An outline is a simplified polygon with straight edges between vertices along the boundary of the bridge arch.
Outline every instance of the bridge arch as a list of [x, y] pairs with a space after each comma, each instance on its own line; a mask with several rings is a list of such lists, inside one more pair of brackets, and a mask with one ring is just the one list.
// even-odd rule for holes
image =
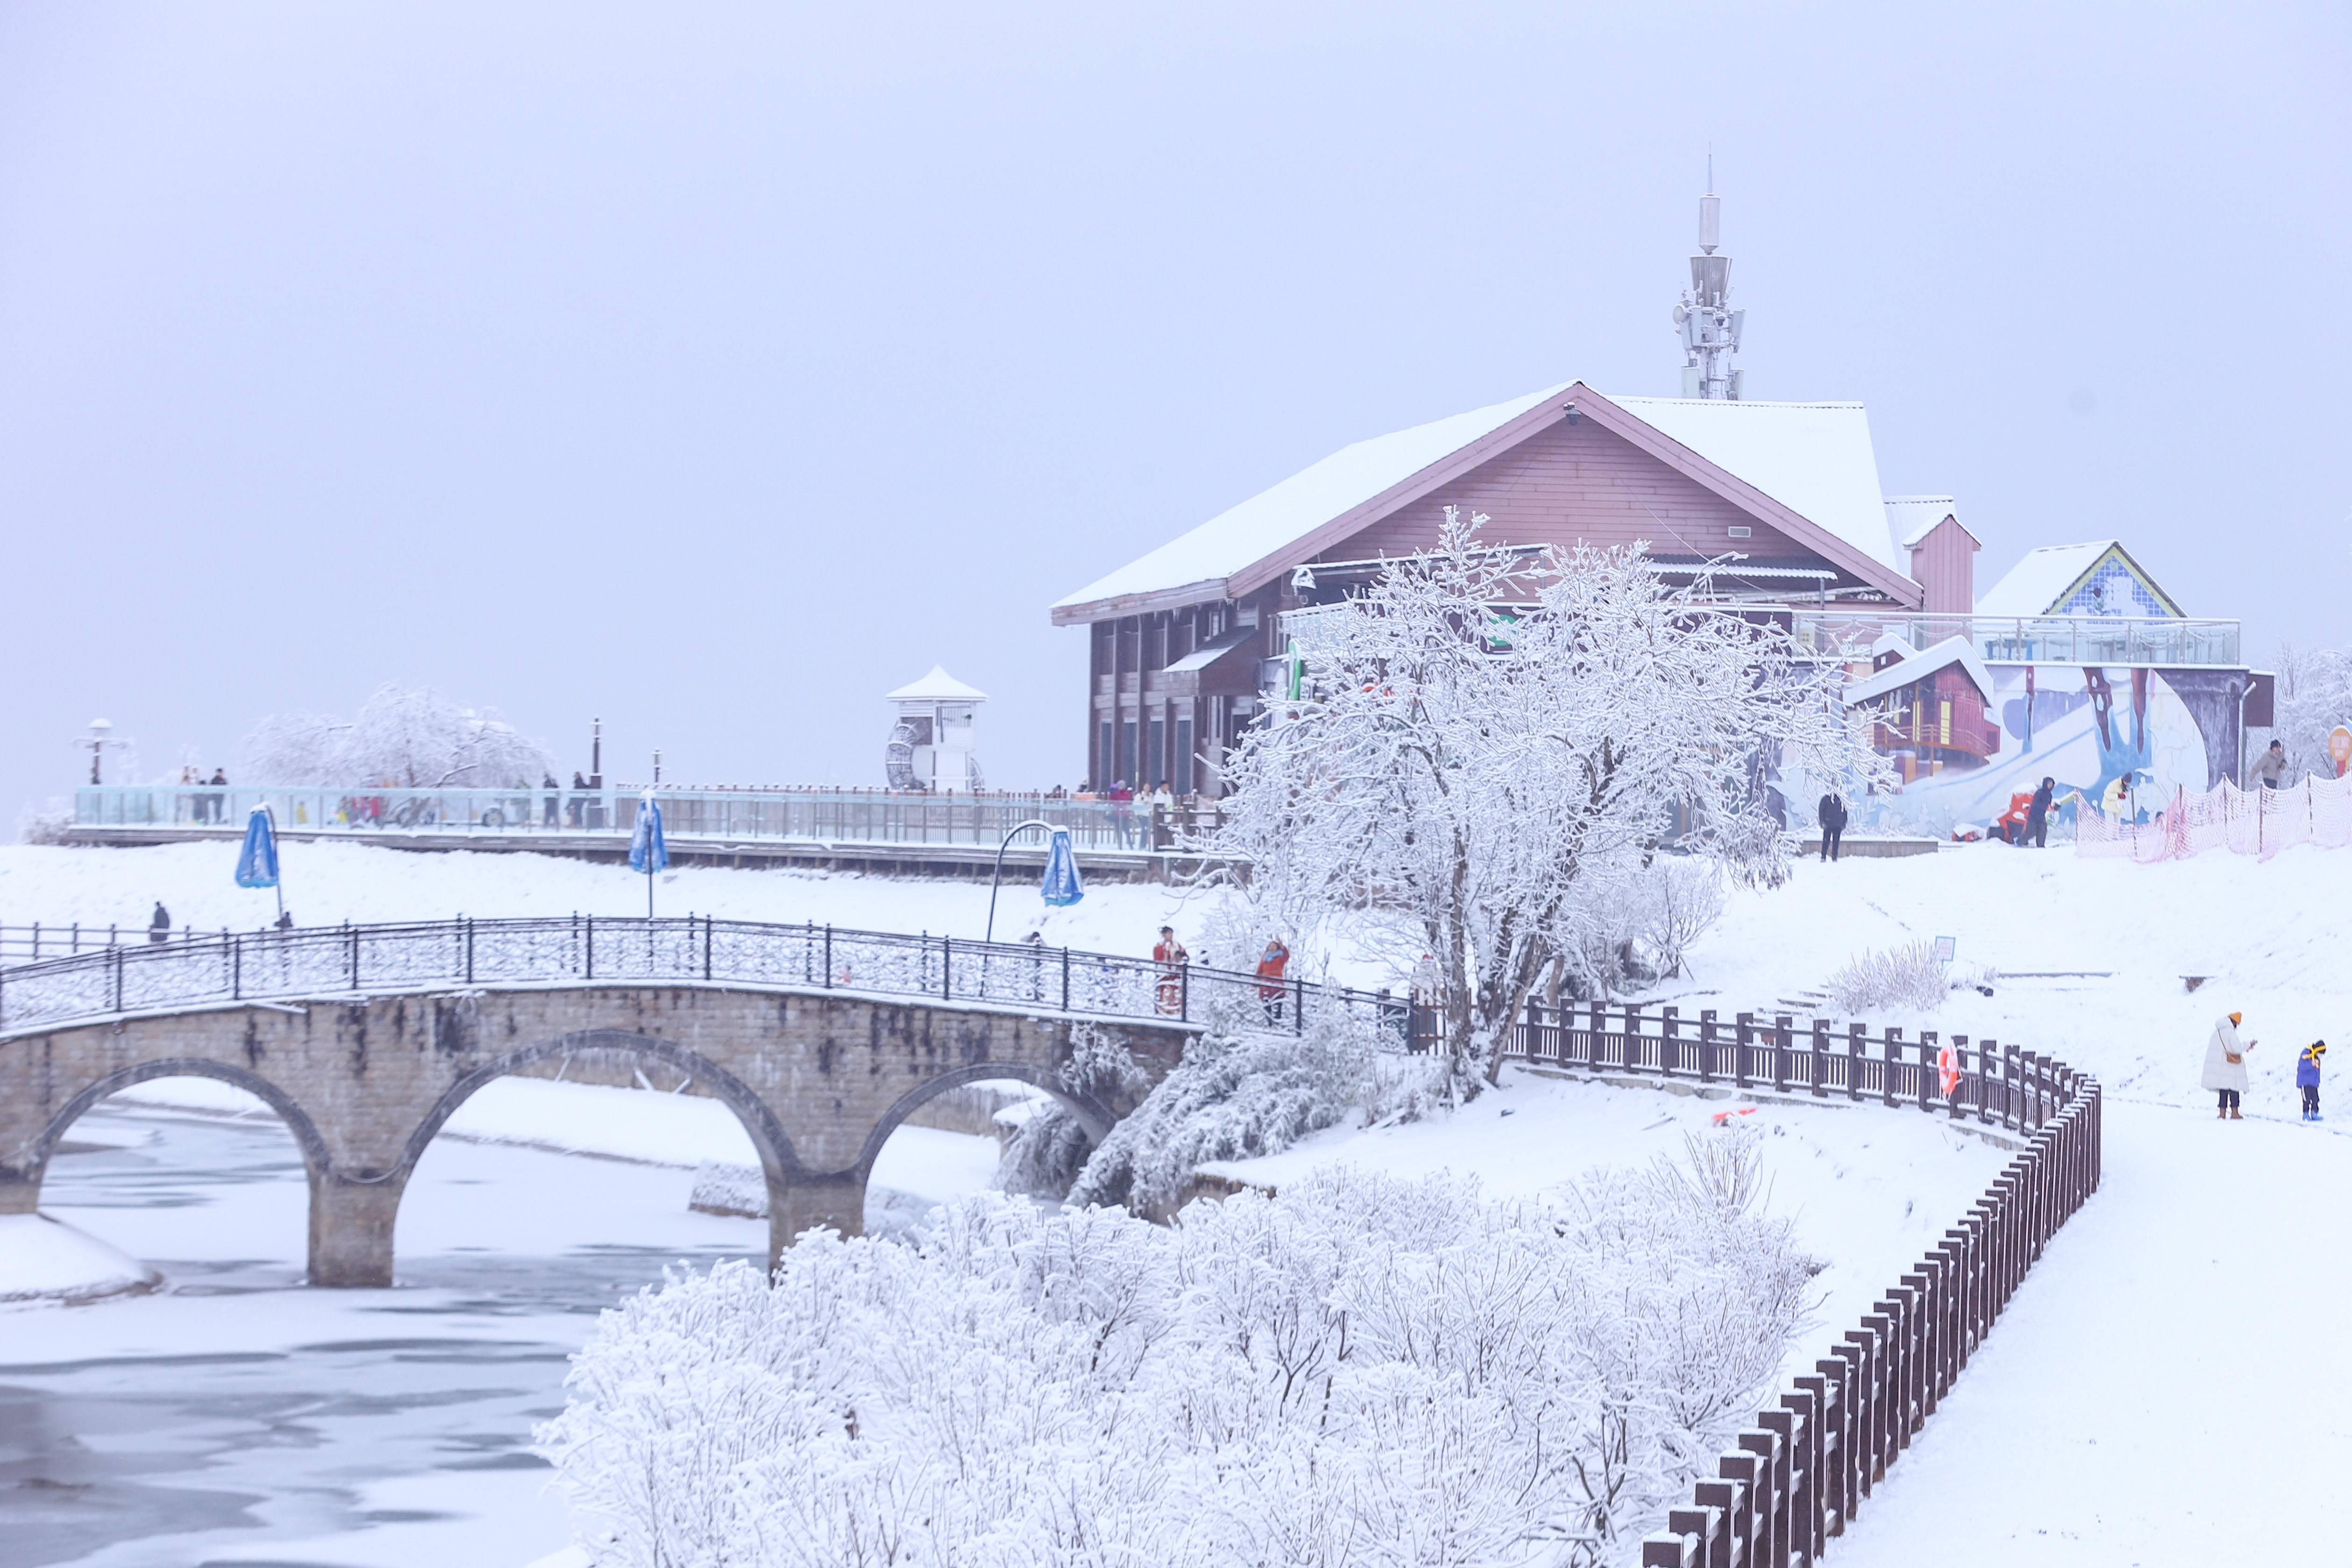
[[[592, 1051], [614, 1053], [666, 1063], [687, 1074], [735, 1115], [759, 1156], [770, 1193], [772, 1216], [782, 1207], [782, 1196], [805, 1176], [793, 1143], [772, 1107], [753, 1090], [707, 1056], [668, 1041], [625, 1029], [579, 1030], [502, 1053], [466, 1071], [443, 1092], [407, 1136], [400, 1161], [383, 1178], [389, 1199], [388, 1209], [368, 1228], [379, 1237], [380, 1258], [371, 1259], [365, 1270], [369, 1282], [389, 1284], [393, 1272], [393, 1237], [400, 1195], [432, 1141], [466, 1101], [490, 1082], [541, 1061]], [[771, 1266], [791, 1237], [779, 1239], [771, 1219]]]
[[50, 1118], [34, 1144], [26, 1172], [36, 1194], [45, 1178], [47, 1163], [67, 1131], [89, 1111], [119, 1092], [152, 1080], [173, 1077], [202, 1077], [222, 1082], [256, 1096], [272, 1108], [293, 1136], [315, 1184], [321, 1173], [332, 1170], [333, 1161], [315, 1121], [283, 1089], [254, 1071], [204, 1057], [155, 1058], [110, 1073], [88, 1084], [67, 1100]]
[[1105, 1138], [1118, 1115], [1095, 1099], [1068, 1091], [1053, 1070], [1027, 1063], [997, 1061], [969, 1064], [940, 1074], [901, 1095], [876, 1122], [866, 1141], [855, 1168], [861, 1173], [869, 1173], [887, 1141], [919, 1106], [949, 1091], [971, 1083], [992, 1081], [1017, 1081], [1042, 1090], [1071, 1112], [1096, 1144]]

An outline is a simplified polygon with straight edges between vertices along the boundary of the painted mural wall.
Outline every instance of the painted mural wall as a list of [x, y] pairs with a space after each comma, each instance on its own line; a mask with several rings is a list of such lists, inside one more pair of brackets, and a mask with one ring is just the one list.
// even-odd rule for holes
[[[2144, 821], [2179, 789], [2199, 792], [2236, 771], [2245, 672], [2232, 669], [2174, 669], [1995, 664], [1989, 669], [1996, 688], [1987, 707], [1998, 723], [1998, 749], [1983, 766], [1961, 770], [1948, 768], [1855, 805], [1854, 830], [1944, 834], [1963, 824], [1985, 825], [2008, 810], [2014, 794], [2030, 794], [2043, 776], [2053, 778], [2061, 801], [2078, 792], [2109, 815]], [[1798, 812], [1810, 824], [1810, 806]], [[2060, 816], [2071, 821], [2071, 805]]]

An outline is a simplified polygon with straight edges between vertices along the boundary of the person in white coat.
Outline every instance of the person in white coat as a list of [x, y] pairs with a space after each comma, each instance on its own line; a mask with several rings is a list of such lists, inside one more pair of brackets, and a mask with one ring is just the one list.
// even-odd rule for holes
[[2243, 1015], [2233, 1011], [2217, 1023], [2207, 1049], [2201, 1082], [2203, 1087], [2217, 1092], [2220, 1119], [2242, 1119], [2240, 1109], [2241, 1096], [2249, 1084], [2243, 1057], [2259, 1042], [2252, 1040], [2240, 1040], [2237, 1030]]

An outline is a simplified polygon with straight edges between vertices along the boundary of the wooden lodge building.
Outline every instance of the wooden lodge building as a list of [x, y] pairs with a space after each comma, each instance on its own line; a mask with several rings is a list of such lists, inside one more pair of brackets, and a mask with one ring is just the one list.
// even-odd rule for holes
[[1669, 574], [1713, 561], [1712, 593], [1764, 613], [1780, 605], [1874, 614], [1969, 614], [1977, 546], [1948, 498], [1883, 497], [1865, 413], [1860, 404], [1605, 395], [1577, 381], [1347, 447], [1055, 604], [1054, 623], [1089, 627], [1089, 678], [1084, 737], [1088, 779], [1215, 795], [1219, 783], [1206, 759], [1221, 755], [1276, 685], [1286, 664], [1283, 614], [1348, 596], [1390, 559], [1431, 548], [1449, 506], [1488, 516], [1481, 537], [1495, 546], [1643, 543]]
[[[1578, 381], [1348, 446], [1059, 601], [1053, 621], [1090, 629], [1083, 751], [1089, 781], [1220, 793], [1213, 765], [1289, 676], [1291, 626], [1358, 591], [1390, 559], [1431, 549], [1449, 507], [1488, 517], [1480, 537], [1493, 547], [1643, 544], [1665, 574], [1706, 575], [1709, 600], [1789, 626], [1801, 645], [1847, 663], [1846, 705], [1863, 713], [1894, 780], [1857, 804], [1857, 827], [1939, 835], [1989, 821], [2044, 776], [2101, 810], [2129, 811], [2241, 773], [2247, 728], [2271, 723], [2269, 678], [2242, 665], [2237, 622], [2191, 619], [2113, 538], [2032, 550], [1979, 601], [1973, 582], [1979, 544], [1948, 496], [1884, 496], [1864, 409], [1858, 402], [1755, 402], [1734, 368], [1746, 313], [1731, 308], [1727, 257], [1717, 254], [1718, 199], [1701, 199], [1700, 247], [1674, 319], [1685, 354], [1680, 398], [1604, 394]], [[1848, 782], [1774, 778], [1783, 806]]]

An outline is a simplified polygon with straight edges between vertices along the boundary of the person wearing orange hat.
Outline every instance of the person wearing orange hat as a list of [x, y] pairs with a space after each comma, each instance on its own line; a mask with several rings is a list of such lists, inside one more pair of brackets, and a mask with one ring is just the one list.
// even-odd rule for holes
[[2243, 1056], [2259, 1042], [2252, 1040], [2240, 1040], [2237, 1030], [2243, 1019], [2242, 1013], [2232, 1011], [2216, 1024], [2207, 1050], [2201, 1081], [2202, 1086], [2218, 1093], [2219, 1119], [2243, 1119], [2240, 1109], [2241, 1096], [2249, 1085]]

